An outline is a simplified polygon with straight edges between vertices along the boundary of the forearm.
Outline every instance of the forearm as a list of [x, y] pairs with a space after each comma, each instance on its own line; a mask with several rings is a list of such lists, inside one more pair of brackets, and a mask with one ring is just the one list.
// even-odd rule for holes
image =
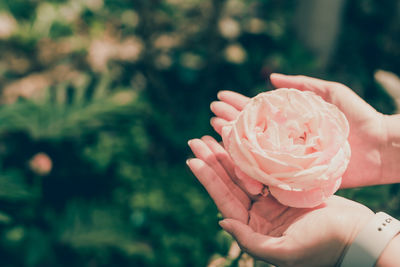
[[384, 116], [384, 122], [386, 129], [387, 136], [386, 137], [386, 141], [382, 148], [381, 156], [382, 172], [381, 176], [383, 183], [387, 184], [400, 182], [400, 114], [398, 115]]
[[377, 261], [375, 266], [378, 267], [392, 267], [400, 266], [400, 235], [397, 235], [396, 237], [391, 240], [385, 249], [382, 253]]

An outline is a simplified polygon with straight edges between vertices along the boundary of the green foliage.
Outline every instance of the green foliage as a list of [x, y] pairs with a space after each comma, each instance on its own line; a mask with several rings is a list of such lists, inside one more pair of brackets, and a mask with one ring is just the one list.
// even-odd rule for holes
[[[97, 130], [106, 126], [110, 119], [116, 116], [132, 115], [134, 113], [126, 106], [134, 96], [134, 91], [124, 95], [121, 91], [113, 94], [107, 94], [108, 81], [109, 79], [106, 74], [93, 89], [92, 95], [88, 97], [89, 87], [68, 88], [68, 84], [62, 84], [58, 85], [54, 88], [47, 88], [46, 97], [43, 102], [24, 101], [20, 101], [12, 105], [5, 105], [0, 108], [0, 119], [2, 123], [0, 126], [0, 133], [11, 131], [21, 131], [27, 133], [34, 139], [42, 139], [63, 138], [81, 135], [88, 132]], [[122, 97], [127, 97], [127, 99], [118, 99], [118, 93], [122, 93]], [[130, 109], [135, 109], [132, 105]]]
[[[10, 201], [15, 201], [22, 200], [29, 201], [33, 196], [34, 192], [26, 185], [22, 174], [15, 170], [8, 173], [2, 173], [0, 180], [0, 198]], [[3, 222], [8, 216], [3, 214], [2, 214]]]
[[[0, 34], [0, 143], [0, 266], [205, 266], [214, 255], [226, 255], [232, 240], [219, 228], [217, 211], [205, 191], [183, 164], [190, 153], [186, 143], [188, 139], [213, 133], [208, 123], [211, 114], [208, 106], [220, 89], [231, 89], [249, 95], [272, 88], [265, 81], [270, 72], [311, 74], [319, 72], [312, 54], [297, 41], [290, 22], [295, 9], [295, 1], [253, 0], [185, 0], [146, 1], [60, 0], [30, 1], [0, 1], [0, 25], [5, 25]], [[396, 27], [366, 28], [363, 23], [371, 25], [380, 20], [391, 26], [396, 17], [390, 10], [394, 10], [389, 1], [370, 10], [371, 1], [357, 0], [348, 4], [344, 30], [332, 65], [325, 74], [329, 79], [343, 81], [356, 89], [379, 110], [390, 113], [394, 107], [387, 104], [388, 96], [370, 80], [376, 68], [399, 69], [399, 61], [394, 60], [400, 41], [393, 38]], [[377, 209], [384, 209], [399, 217], [399, 185], [371, 188], [346, 190], [339, 193]], [[238, 259], [230, 259], [226, 264], [238, 265]], [[369, 49], [376, 51], [377, 57], [371, 58]]]

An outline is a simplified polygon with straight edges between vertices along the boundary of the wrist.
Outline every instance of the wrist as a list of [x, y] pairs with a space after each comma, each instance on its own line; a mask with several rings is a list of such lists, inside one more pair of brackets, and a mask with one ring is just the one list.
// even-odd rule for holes
[[384, 115], [382, 117], [385, 136], [384, 143], [381, 148], [381, 179], [384, 184], [396, 183], [400, 182], [400, 164], [398, 164], [400, 157], [400, 115]]
[[335, 266], [341, 266], [342, 263], [344, 258], [348, 251], [352, 243], [353, 243], [357, 236], [367, 224], [371, 221], [375, 214], [373, 211], [366, 207], [365, 208], [362, 213], [354, 214], [354, 217], [353, 217], [356, 221], [353, 225], [352, 229], [346, 239], [344, 239], [343, 246], [340, 256]]
[[387, 246], [382, 253], [380, 257], [379, 257], [375, 266], [378, 267], [392, 267], [400, 266], [400, 259], [399, 255], [400, 249], [400, 235], [398, 234], [389, 242]]
[[[398, 234], [400, 231], [400, 221], [383, 212], [379, 212], [372, 217], [367, 223], [365, 223], [352, 242], [343, 253], [342, 260], [339, 266], [345, 267], [352, 266], [352, 267], [361, 266], [369, 267], [376, 266], [399, 266], [399, 261], [393, 258], [400, 249], [400, 239], [398, 239]], [[400, 260], [400, 256], [396, 258]]]

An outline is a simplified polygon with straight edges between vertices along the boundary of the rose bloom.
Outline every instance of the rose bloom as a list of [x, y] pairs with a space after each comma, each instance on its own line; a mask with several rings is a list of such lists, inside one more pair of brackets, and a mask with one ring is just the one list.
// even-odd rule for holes
[[296, 89], [289, 89], [283, 88], [268, 92], [262, 93], [251, 99], [235, 120], [223, 127], [222, 132], [223, 143], [235, 164], [235, 172], [237, 176], [251, 194], [265, 194], [269, 192], [282, 204], [294, 207], [315, 207], [337, 191], [341, 183], [341, 178], [348, 164], [350, 157], [350, 147], [347, 141], [349, 133], [349, 124], [343, 113], [335, 105], [325, 102], [322, 98], [311, 92], [303, 92]]

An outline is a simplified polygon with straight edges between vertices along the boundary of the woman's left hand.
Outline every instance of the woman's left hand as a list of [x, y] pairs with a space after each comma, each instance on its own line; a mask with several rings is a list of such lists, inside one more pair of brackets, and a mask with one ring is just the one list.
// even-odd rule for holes
[[278, 202], [271, 196], [252, 195], [243, 189], [233, 170], [234, 165], [225, 149], [212, 137], [206, 136], [188, 142], [196, 158], [188, 160], [188, 165], [194, 174], [206, 189], [225, 219], [219, 224], [236, 239], [243, 250], [255, 257], [278, 266], [333, 266], [340, 261], [345, 248], [352, 242], [358, 232], [373, 215], [372, 211], [360, 204], [337, 196], [332, 196], [324, 203], [317, 207], [309, 209], [301, 209], [284, 206]]

